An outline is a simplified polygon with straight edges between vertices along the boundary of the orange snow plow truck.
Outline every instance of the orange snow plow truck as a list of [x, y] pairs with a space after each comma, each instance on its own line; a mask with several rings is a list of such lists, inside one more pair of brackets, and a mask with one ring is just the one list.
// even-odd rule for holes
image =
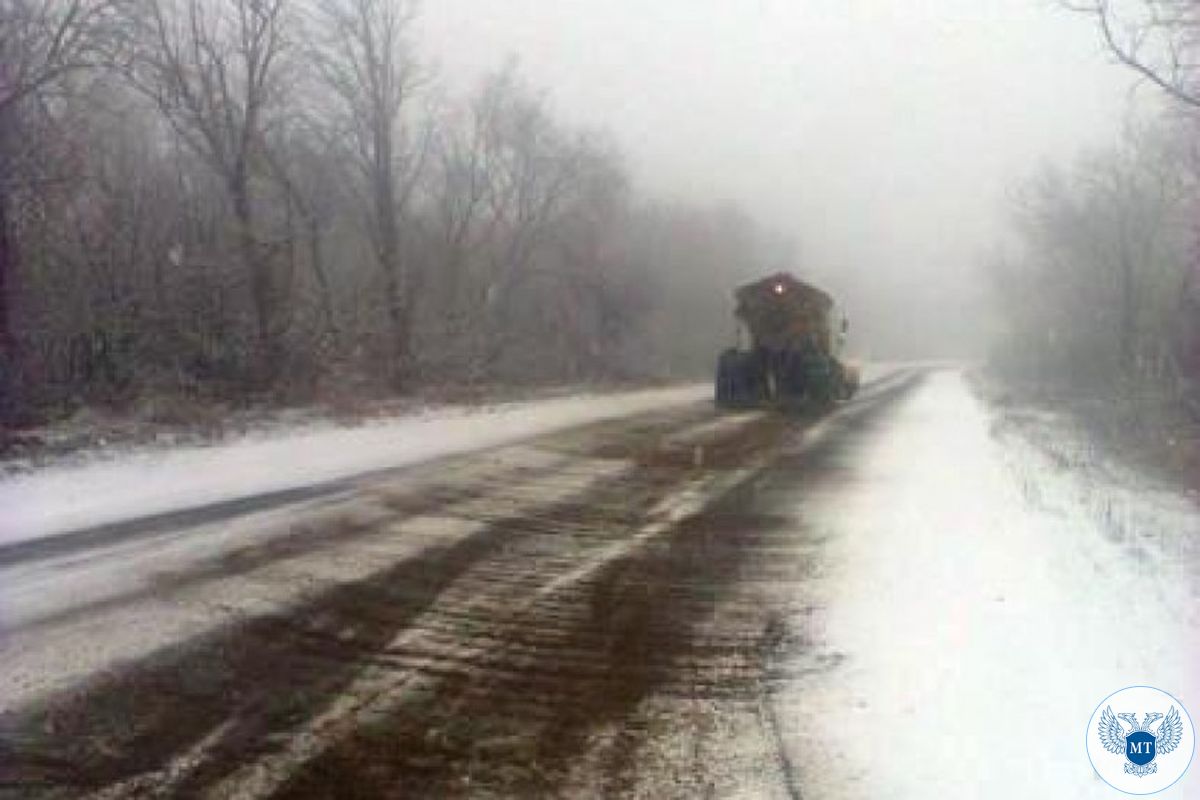
[[[719, 356], [715, 386], [716, 405], [725, 408], [775, 407], [797, 409], [820, 409], [850, 398], [859, 386], [859, 370], [843, 361], [841, 357], [849, 325], [830, 295], [788, 273], [780, 273], [740, 287], [735, 293], [739, 346], [727, 350]], [[748, 333], [748, 350], [740, 346], [743, 329]]]

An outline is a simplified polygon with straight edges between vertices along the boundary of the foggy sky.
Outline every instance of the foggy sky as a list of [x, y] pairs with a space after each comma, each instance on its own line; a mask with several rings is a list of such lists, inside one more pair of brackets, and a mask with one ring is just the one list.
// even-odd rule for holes
[[[818, 276], [843, 294], [876, 340], [908, 334], [921, 324], [939, 338], [962, 338], [954, 313], [936, 313], [967, 301], [982, 257], [995, 245], [1005, 224], [1005, 196], [1014, 181], [1042, 162], [1073, 158], [1082, 148], [1114, 142], [1133, 109], [1154, 103], [1148, 92], [1131, 95], [1132, 78], [1108, 60], [1088, 20], [1065, 13], [1046, 0], [427, 0], [422, 11], [420, 45], [448, 85], [460, 88], [513, 54], [530, 80], [549, 90], [553, 106], [566, 120], [613, 130], [629, 158], [639, 185], [654, 194], [697, 202], [734, 200], [756, 218], [796, 238], [801, 253], [797, 271]], [[863, 344], [885, 352], [885, 341]]]

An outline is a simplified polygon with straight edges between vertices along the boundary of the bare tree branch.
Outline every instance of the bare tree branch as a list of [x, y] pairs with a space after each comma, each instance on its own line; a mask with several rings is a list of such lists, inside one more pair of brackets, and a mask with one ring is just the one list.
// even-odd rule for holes
[[1140, 0], [1117, 4], [1112, 0], [1094, 0], [1084, 3], [1062, 0], [1062, 5], [1067, 9], [1092, 16], [1095, 20], [1106, 47], [1117, 61], [1153, 84], [1175, 100], [1193, 107], [1200, 107], [1200, 16], [1200, 5], [1192, 0]]

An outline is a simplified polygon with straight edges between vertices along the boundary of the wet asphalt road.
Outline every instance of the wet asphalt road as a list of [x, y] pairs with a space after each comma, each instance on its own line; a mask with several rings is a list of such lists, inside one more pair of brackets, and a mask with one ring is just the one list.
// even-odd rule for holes
[[4, 624], [0, 652], [0, 797], [431, 797], [464, 796], [820, 797], [786, 715], [796, 701], [784, 688], [835, 679], [846, 655], [823, 645], [821, 600], [813, 591], [830, 531], [798, 516], [796, 498], [849, 476], [855, 465], [847, 454], [886, 434], [893, 414], [930, 376], [925, 369], [899, 369], [867, 385], [856, 399], [818, 420], [757, 413], [719, 415], [702, 404], [587, 426], [502, 448], [282, 495], [118, 525], [0, 552]]

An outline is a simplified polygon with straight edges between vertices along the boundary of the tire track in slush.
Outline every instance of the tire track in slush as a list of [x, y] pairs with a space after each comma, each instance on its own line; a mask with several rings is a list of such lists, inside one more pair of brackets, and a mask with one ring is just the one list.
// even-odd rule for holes
[[[296, 771], [282, 766], [273, 779], [248, 791], [221, 791], [218, 795], [307, 797], [327, 786], [345, 787], [354, 796], [442, 796], [482, 792], [514, 797], [554, 794], [570, 763], [589, 746], [589, 733], [607, 720], [625, 720], [648, 695], [759, 705], [768, 679], [762, 625], [711, 630], [704, 627], [718, 605], [737, 598], [739, 583], [776, 580], [773, 556], [794, 548], [792, 521], [757, 504], [759, 474], [789, 447], [793, 459], [834, 449], [836, 439], [883, 408], [915, 383], [913, 375], [842, 414], [840, 421], [822, 421], [798, 444], [793, 435], [806, 427], [803, 423], [779, 422], [762, 441], [746, 449], [740, 464], [680, 486], [654, 506], [637, 531], [572, 571], [549, 579], [533, 599], [493, 618], [493, 649], [483, 649], [473, 671], [404, 685], [402, 691], [380, 691], [356, 709], [351, 721]], [[775, 728], [775, 748], [788, 791], [798, 797], [799, 783]], [[607, 784], [604, 795], [621, 794], [619, 782]], [[825, 669], [839, 662], [817, 659]]]
[[[336, 587], [284, 613], [254, 618], [178, 646], [171, 646], [127, 668], [104, 674], [81, 687], [0, 718], [0, 785], [75, 797], [83, 790], [108, 786], [118, 795], [124, 782], [133, 791], [151, 791], [161, 777], [165, 795], [180, 787], [178, 770], [163, 769], [174, 755], [191, 752], [215, 730], [225, 730], [201, 748], [228, 765], [243, 762], [246, 750], [270, 749], [271, 740], [338, 696], [367, 653], [379, 654], [384, 644], [438, 599], [447, 586], [492, 552], [504, 550], [522, 539], [548, 539], [576, 526], [575, 545], [585, 549], [596, 530], [581, 524], [590, 515], [619, 520], [640, 502], [649, 502], [651, 487], [632, 492], [629, 480], [617, 477], [631, 465], [615, 458], [598, 461], [571, 454], [569, 460], [550, 475], [536, 473], [471, 502], [441, 509], [443, 517], [467, 523], [471, 533], [455, 543], [431, 547], [419, 557], [384, 569], [367, 579]], [[429, 615], [444, 630], [482, 627], [480, 610], [461, 603], [447, 614]], [[423, 656], [428, 672], [462, 669], [452, 654], [431, 650]], [[489, 578], [504, 594], [521, 596], [531, 581], [514, 580], [520, 570]], [[654, 425], [639, 427], [677, 429], [679, 423], [658, 415]], [[553, 550], [540, 561], [553, 569]], [[592, 507], [581, 507], [578, 499], [586, 495]], [[402, 515], [409, 504], [401, 501], [396, 512]]]
[[448, 505], [438, 513], [458, 521], [464, 533], [362, 579], [332, 588], [282, 613], [260, 616], [164, 651], [74, 691], [6, 717], [0, 747], [0, 788], [40, 780], [44, 796], [305, 797], [324, 794], [391, 797], [553, 793], [599, 723], [626, 718], [648, 695], [755, 704], [763, 702], [764, 625], [704, 627], [739, 582], [770, 579], [771, 560], [794, 546], [793, 520], [761, 504], [757, 477], [804, 431], [814, 449], [852, 420], [905, 391], [912, 378], [892, 383], [818, 424], [754, 414], [722, 425], [696, 419], [650, 434], [634, 425], [606, 425], [597, 439], [573, 431], [536, 445], [571, 457], [571, 465], [606, 465], [596, 472], [574, 466], [474, 500], [469, 508]]

